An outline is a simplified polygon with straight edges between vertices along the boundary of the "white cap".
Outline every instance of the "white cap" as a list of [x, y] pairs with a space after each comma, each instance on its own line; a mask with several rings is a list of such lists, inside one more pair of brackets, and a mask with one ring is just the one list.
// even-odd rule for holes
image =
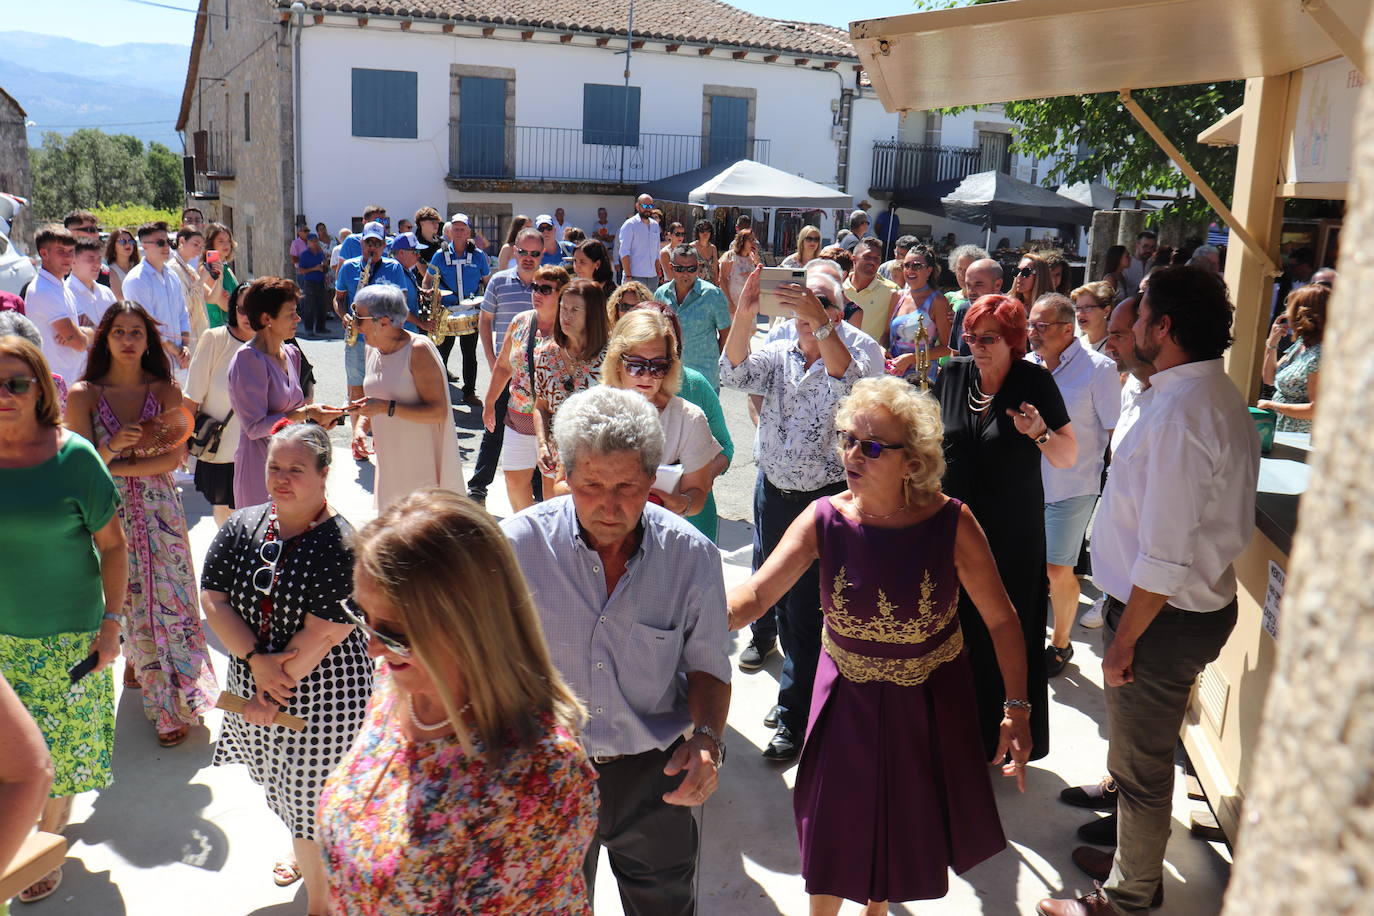
[[471, 229], [471, 221], [468, 215], [464, 213], [455, 213], [450, 218], [449, 223], [464, 223]]
[[373, 221], [366, 224], [363, 229], [362, 238], [365, 241], [371, 239], [385, 240], [385, 233], [383, 224], [378, 221]]

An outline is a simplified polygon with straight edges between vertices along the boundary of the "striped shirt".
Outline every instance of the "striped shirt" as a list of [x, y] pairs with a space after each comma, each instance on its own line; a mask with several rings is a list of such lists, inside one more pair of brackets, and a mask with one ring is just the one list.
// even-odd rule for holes
[[731, 674], [725, 593], [719, 554], [713, 544], [682, 518], [648, 503], [641, 518], [641, 542], [612, 594], [608, 596], [601, 558], [582, 533], [571, 495], [544, 501], [501, 522], [530, 588], [555, 665], [587, 707], [589, 717], [582, 738], [589, 755], [635, 754], [668, 747], [694, 724], [688, 706], [687, 674], [698, 670], [729, 684]]
[[513, 318], [520, 313], [533, 308], [532, 285], [520, 280], [516, 266], [493, 274], [489, 280], [481, 307], [482, 311], [493, 314], [493, 337], [495, 350], [499, 352], [502, 348], [505, 334]]

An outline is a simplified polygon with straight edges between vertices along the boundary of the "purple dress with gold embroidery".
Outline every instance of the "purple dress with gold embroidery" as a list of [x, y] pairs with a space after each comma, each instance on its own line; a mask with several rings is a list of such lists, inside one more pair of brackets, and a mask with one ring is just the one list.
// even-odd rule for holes
[[949, 868], [960, 874], [1003, 849], [1006, 844], [994, 800], [976, 714], [974, 684], [958, 618], [959, 583], [953, 560], [960, 505], [954, 498], [927, 520], [904, 528], [892, 529], [854, 524], [824, 498], [814, 503], [825, 622], [809, 721], [794, 792], [794, 806], [807, 891], [863, 902], [935, 899], [947, 894]]

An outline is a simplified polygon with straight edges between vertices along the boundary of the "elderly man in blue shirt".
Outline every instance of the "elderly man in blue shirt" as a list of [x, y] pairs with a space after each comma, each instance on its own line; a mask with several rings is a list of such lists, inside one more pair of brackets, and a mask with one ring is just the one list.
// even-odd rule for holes
[[726, 749], [722, 740], [730, 699], [727, 617], [722, 571], [715, 546], [682, 518], [648, 501], [662, 453], [663, 433], [655, 408], [635, 392], [600, 385], [573, 396], [558, 410], [553, 430], [571, 494], [542, 502], [502, 522], [540, 614], [553, 662], [588, 708], [583, 743], [599, 775], [600, 820], [584, 869], [590, 895], [601, 845], [606, 847], [627, 916], [688, 916], [696, 912], [694, 882], [699, 837], [690, 807], [703, 804], [715, 790]]
[[[429, 263], [438, 270], [442, 286], [446, 291], [442, 301], [449, 311], [457, 310], [462, 300], [476, 296], [484, 280], [491, 275], [490, 258], [474, 241], [470, 218], [465, 213], [455, 213], [445, 228], [445, 242]], [[458, 336], [462, 365], [462, 394], [464, 402], [473, 406], [480, 406], [480, 400], [476, 395], [477, 365], [476, 352], [479, 335], [475, 332]], [[438, 348], [446, 366], [455, 338], [448, 336]], [[459, 381], [450, 372], [449, 382]]]
[[682, 364], [700, 372], [719, 392], [719, 375], [718, 362], [730, 324], [729, 306], [724, 294], [719, 288], [698, 276], [700, 261], [691, 245], [679, 245], [671, 251], [672, 279], [655, 290], [655, 299], [672, 307], [677, 314], [682, 328]]

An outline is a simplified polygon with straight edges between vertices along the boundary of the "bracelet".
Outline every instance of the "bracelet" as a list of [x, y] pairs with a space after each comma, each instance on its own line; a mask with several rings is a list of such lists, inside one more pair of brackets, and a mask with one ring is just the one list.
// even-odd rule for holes
[[388, 405], [387, 414], [388, 417], [394, 417], [397, 404], [396, 400], [391, 400]]
[[1009, 711], [1013, 709], [1023, 709], [1029, 713], [1032, 709], [1032, 705], [1029, 700], [1021, 699], [1006, 699], [1003, 704], [1004, 711]]
[[261, 651], [257, 646], [251, 650], [243, 657], [243, 661], [247, 663], [256, 655], [261, 653]]
[[119, 614], [111, 612], [105, 612], [102, 616], [102, 621], [114, 621], [122, 626], [123, 620], [123, 616]]

